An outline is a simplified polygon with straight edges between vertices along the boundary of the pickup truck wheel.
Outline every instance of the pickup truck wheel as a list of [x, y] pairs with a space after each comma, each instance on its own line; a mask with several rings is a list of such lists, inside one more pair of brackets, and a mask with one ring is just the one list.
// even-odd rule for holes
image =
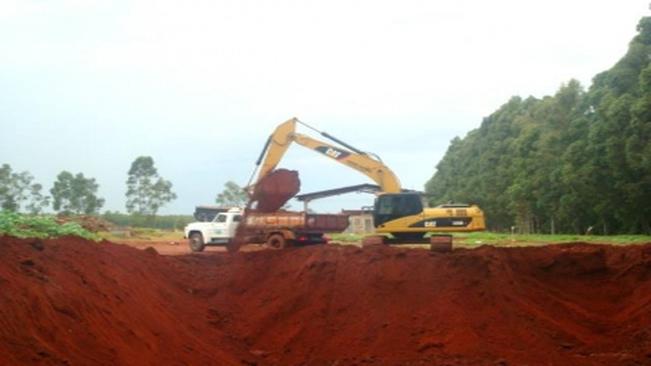
[[280, 234], [274, 234], [268, 237], [266, 244], [271, 248], [276, 249], [283, 249], [287, 247], [288, 243], [284, 236]]
[[204, 250], [205, 246], [205, 245], [202, 234], [200, 233], [192, 233], [189, 237], [189, 245], [190, 247], [193, 252], [200, 252]]

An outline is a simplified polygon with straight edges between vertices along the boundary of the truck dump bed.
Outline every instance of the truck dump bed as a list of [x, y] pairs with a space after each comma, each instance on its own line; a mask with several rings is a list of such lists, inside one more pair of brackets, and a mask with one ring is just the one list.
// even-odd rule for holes
[[342, 214], [308, 214], [303, 212], [283, 211], [268, 213], [249, 211], [245, 216], [245, 220], [244, 224], [247, 229], [258, 230], [283, 229], [299, 230], [305, 232], [312, 232], [331, 233], [344, 231], [349, 226], [348, 215]]

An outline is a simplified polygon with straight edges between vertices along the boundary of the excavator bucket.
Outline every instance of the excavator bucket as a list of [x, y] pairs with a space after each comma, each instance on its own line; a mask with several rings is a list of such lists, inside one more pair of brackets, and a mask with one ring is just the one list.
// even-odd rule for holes
[[[271, 172], [257, 182], [250, 196], [249, 204], [245, 210], [241, 220], [245, 222], [252, 211], [264, 213], [276, 212], [300, 191], [300, 182], [297, 171], [283, 169], [279, 169]], [[236, 231], [234, 238], [227, 245], [227, 250], [232, 253], [238, 252], [240, 247], [249, 241], [245, 233], [245, 225], [239, 225]], [[256, 203], [254, 208], [251, 208], [252, 203]]]
[[273, 212], [277, 211], [299, 192], [300, 188], [300, 182], [297, 171], [282, 169], [278, 169], [270, 173], [264, 177], [255, 185], [251, 197], [251, 201], [257, 201], [256, 211], [263, 212]]

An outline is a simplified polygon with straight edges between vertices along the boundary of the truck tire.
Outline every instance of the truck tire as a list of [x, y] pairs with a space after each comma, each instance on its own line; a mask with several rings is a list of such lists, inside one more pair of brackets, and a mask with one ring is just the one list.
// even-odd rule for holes
[[273, 234], [268, 237], [268, 238], [266, 242], [267, 246], [273, 249], [283, 249], [287, 247], [288, 246], [288, 242], [282, 234]]
[[195, 232], [189, 235], [189, 243], [190, 249], [194, 252], [200, 252], [204, 250], [205, 246], [205, 245], [202, 234], [197, 232]]

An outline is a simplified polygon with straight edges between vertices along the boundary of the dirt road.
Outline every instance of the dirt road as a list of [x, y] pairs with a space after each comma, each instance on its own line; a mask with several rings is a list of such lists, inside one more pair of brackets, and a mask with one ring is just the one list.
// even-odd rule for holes
[[[192, 254], [186, 239], [171, 240], [127, 239], [114, 240], [113, 243], [125, 245], [142, 250], [149, 248], [154, 248], [160, 255], [179, 255]], [[223, 253], [227, 252], [224, 246], [206, 246], [204, 252], [209, 253], [214, 252]], [[246, 246], [246, 247], [250, 251], [252, 246]]]
[[[112, 243], [129, 246], [137, 249], [144, 250], [148, 248], [152, 248], [162, 255], [177, 255], [196, 254], [201, 255], [202, 253], [194, 253], [190, 250], [187, 239], [171, 240], [143, 239], [121, 239], [117, 240], [113, 240]], [[241, 247], [239, 251], [246, 252], [251, 252], [269, 249], [264, 244], [246, 244]], [[227, 253], [226, 247], [221, 245], [210, 245], [205, 247], [203, 253], [223, 253]], [[357, 243], [344, 243], [347, 245], [357, 245]]]

